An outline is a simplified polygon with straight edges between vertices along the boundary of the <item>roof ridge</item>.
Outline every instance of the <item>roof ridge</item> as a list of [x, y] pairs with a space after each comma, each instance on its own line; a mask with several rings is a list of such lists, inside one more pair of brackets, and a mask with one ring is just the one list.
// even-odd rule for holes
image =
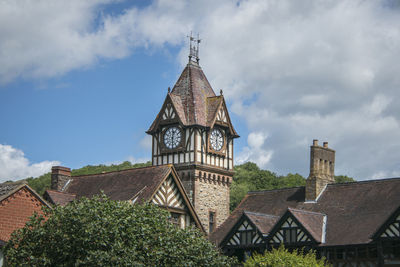
[[298, 209], [292, 208], [289, 207], [288, 210], [291, 211], [293, 211], [291, 210], [303, 213], [308, 213], [317, 215], [321, 215], [326, 216], [326, 214], [318, 212], [311, 211]]
[[256, 212], [246, 211], [247, 210], [243, 211], [246, 215], [247, 214], [259, 216], [269, 217], [276, 218], [280, 218], [280, 216], [279, 216], [268, 214]]
[[305, 186], [300, 186], [296, 187], [289, 187], [274, 189], [266, 190], [252, 191], [248, 191], [247, 195], [248, 194], [258, 194], [266, 192], [279, 191], [295, 189], [305, 188]]
[[72, 195], [76, 196], [76, 194], [70, 193], [68, 193], [64, 191], [60, 191], [49, 189], [45, 191], [50, 192], [52, 192], [62, 194], [68, 195]]
[[72, 178], [78, 178], [90, 176], [99, 175], [114, 173], [122, 172], [127, 171], [137, 170], [140, 169], [151, 168], [170, 167], [171, 164], [167, 164], [163, 165], [155, 165], [140, 167], [131, 168], [127, 169], [112, 171], [108, 172], [104, 172], [92, 174], [88, 174], [73, 176], [70, 177]]
[[207, 99], [212, 98], [221, 98], [224, 96], [222, 95], [216, 95], [214, 96], [208, 96]]
[[339, 186], [348, 185], [359, 184], [372, 183], [383, 182], [387, 181], [400, 180], [400, 177], [395, 177], [391, 178], [375, 179], [368, 180], [356, 181], [352, 182], [334, 183], [328, 184], [328, 186]]

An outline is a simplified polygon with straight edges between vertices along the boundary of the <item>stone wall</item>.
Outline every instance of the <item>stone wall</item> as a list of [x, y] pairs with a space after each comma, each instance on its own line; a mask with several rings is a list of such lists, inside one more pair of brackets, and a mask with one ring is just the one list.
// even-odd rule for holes
[[231, 177], [202, 172], [198, 172], [195, 179], [194, 194], [194, 203], [195, 209], [207, 233], [209, 233], [209, 215], [210, 211], [215, 213], [215, 223], [214, 230], [224, 222], [228, 218], [229, 214], [230, 193], [230, 189]]
[[71, 169], [66, 167], [58, 166], [54, 166], [52, 167], [51, 180], [51, 189], [54, 190], [59, 191], [63, 191], [63, 189], [66, 184], [71, 178]]
[[335, 150], [328, 148], [328, 142], [324, 142], [322, 147], [318, 145], [318, 140], [313, 140], [313, 144], [310, 148], [310, 173], [308, 178], [306, 182], [306, 201], [315, 201], [318, 197], [327, 184], [334, 183], [335, 181], [334, 176], [335, 154]]

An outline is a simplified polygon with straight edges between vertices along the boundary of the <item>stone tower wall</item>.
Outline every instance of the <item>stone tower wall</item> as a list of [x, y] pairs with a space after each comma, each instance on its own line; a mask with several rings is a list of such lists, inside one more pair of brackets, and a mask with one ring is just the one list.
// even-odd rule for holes
[[232, 177], [213, 174], [214, 173], [201, 172], [201, 171], [197, 173], [195, 180], [195, 186], [194, 199], [195, 209], [207, 233], [211, 232], [210, 231], [209, 226], [209, 216], [210, 212], [215, 212], [215, 223], [214, 230], [222, 224], [228, 217], [230, 213], [229, 209], [230, 197], [230, 186]]

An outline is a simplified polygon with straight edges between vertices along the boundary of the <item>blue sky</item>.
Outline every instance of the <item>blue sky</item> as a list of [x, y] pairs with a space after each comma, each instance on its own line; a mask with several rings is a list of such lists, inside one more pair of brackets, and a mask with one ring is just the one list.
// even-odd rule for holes
[[75, 168], [90, 164], [115, 163], [129, 160], [136, 162], [150, 159], [150, 143], [145, 133], [161, 107], [169, 85], [173, 86], [187, 61], [188, 45], [186, 36], [190, 31], [199, 32], [203, 40], [200, 47], [200, 63], [215, 91], [223, 88], [234, 125], [241, 136], [235, 143], [236, 162], [254, 161], [260, 166], [282, 174], [298, 172], [307, 177], [309, 162], [309, 146], [314, 138], [326, 141], [336, 150], [336, 173], [350, 175], [360, 180], [398, 176], [400, 152], [399, 95], [398, 63], [400, 55], [400, 17], [398, 1], [301, 1], [195, 1], [124, 1], [100, 0], [87, 2], [42, 0], [36, 3], [25, 1], [0, 3], [0, 181], [36, 176], [48, 171], [53, 163]]

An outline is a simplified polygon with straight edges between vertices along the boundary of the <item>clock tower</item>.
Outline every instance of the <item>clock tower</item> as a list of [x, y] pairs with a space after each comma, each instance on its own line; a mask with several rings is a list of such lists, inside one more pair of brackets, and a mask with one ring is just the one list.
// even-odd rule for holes
[[[230, 186], [233, 175], [233, 140], [238, 136], [231, 122], [224, 98], [221, 90], [220, 95], [216, 95], [199, 65], [198, 52], [198, 40], [191, 38], [191, 49], [189, 61], [172, 90], [168, 89], [167, 95], [160, 111], [147, 132], [152, 136], [152, 165], [173, 164], [198, 215], [205, 229], [210, 232], [223, 223], [229, 215], [229, 204]], [[197, 47], [192, 45], [192, 41], [197, 42]]]

